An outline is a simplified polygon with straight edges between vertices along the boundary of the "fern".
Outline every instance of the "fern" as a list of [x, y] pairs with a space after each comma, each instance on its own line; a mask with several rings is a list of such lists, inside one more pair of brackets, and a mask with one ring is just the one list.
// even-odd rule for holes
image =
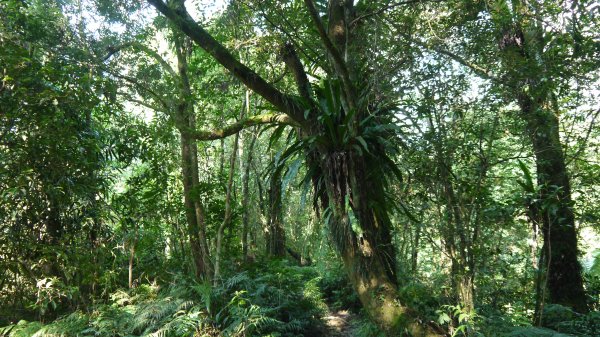
[[237, 274], [226, 280], [224, 284], [224, 288], [230, 290], [234, 289], [248, 282], [249, 280], [248, 274], [246, 272], [242, 272], [242, 273]]
[[43, 324], [39, 322], [30, 322], [22, 320], [16, 324], [5, 327], [0, 330], [0, 336], [5, 337], [30, 337], [43, 327]]
[[144, 331], [144, 335], [149, 331], [153, 331], [157, 329], [165, 319], [177, 312], [183, 300], [173, 300], [170, 296], [157, 301], [150, 302], [141, 307], [136, 315], [135, 314], [133, 325], [133, 331]]
[[319, 324], [319, 318], [326, 308], [318, 285], [319, 279], [314, 269], [290, 266], [285, 262], [273, 262], [265, 268], [238, 273], [227, 279], [219, 286], [213, 287], [209, 284], [201, 284], [183, 279], [162, 289], [155, 285], [143, 285], [133, 290], [118, 290], [111, 294], [107, 302], [90, 308], [90, 313], [76, 312], [58, 319], [49, 324], [23, 321], [0, 329], [0, 337], [154, 337], [273, 336], [288, 337], [311, 334], [310, 329]]

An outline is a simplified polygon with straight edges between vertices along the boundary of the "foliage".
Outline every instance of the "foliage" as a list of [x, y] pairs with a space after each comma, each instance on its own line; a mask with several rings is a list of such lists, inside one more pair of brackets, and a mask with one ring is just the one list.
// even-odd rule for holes
[[355, 325], [355, 333], [356, 337], [385, 337], [385, 333], [380, 329], [372, 322], [365, 317], [362, 317]]
[[217, 287], [195, 282], [185, 277], [177, 278], [174, 284], [162, 288], [155, 284], [142, 285], [129, 291], [120, 290], [113, 293], [106, 303], [96, 305], [89, 313], [77, 311], [47, 324], [23, 321], [1, 328], [0, 336], [7, 337], [34, 336], [40, 337], [49, 336], [149, 336], [243, 336], [265, 335], [282, 336], [317, 335], [322, 330], [319, 319], [327, 309], [317, 284], [319, 280], [315, 270], [307, 267], [294, 267], [282, 261], [270, 263], [267, 268], [259, 268], [239, 273], [225, 280]]
[[552, 304], [544, 307], [542, 315], [542, 325], [546, 327], [562, 333], [578, 336], [593, 336], [600, 333], [600, 315], [596, 312], [592, 312], [586, 315], [584, 315], [574, 312], [570, 309], [556, 304]]
[[438, 317], [437, 309], [440, 305], [439, 300], [435, 298], [434, 294], [431, 288], [424, 284], [415, 282], [411, 282], [403, 286], [399, 291], [399, 295], [404, 301], [412, 306], [422, 314], [427, 319], [433, 320], [435, 321]]
[[439, 315], [437, 321], [440, 324], [452, 324], [454, 320], [457, 325], [452, 330], [452, 337], [457, 336], [483, 336], [478, 330], [478, 325], [480, 325], [481, 317], [474, 311], [469, 311], [459, 305], [443, 305], [440, 310], [435, 311]]
[[[191, 40], [173, 19], [155, 12], [151, 1], [105, 0], [4, 0], [0, 2], [0, 327], [0, 336], [315, 336], [331, 334], [322, 317], [341, 309], [353, 312], [350, 331], [361, 337], [390, 335], [373, 321], [373, 307], [363, 307], [356, 288], [389, 279], [389, 298], [423, 326], [440, 326], [453, 336], [600, 336], [600, 207], [600, 135], [597, 85], [600, 81], [598, 4], [590, 0], [559, 2], [548, 0], [346, 1], [348, 9], [332, 1], [267, 0], [225, 1], [220, 11], [215, 1], [187, 1], [185, 5], [193, 19], [211, 38]], [[559, 260], [563, 253], [548, 257], [545, 251], [563, 247], [570, 252], [570, 267], [582, 263], [589, 314], [550, 302], [547, 263]], [[216, 235], [227, 209], [231, 210], [231, 223], [223, 230], [221, 277], [198, 273], [199, 251], [208, 271], [215, 260]], [[295, 259], [273, 258], [267, 251], [273, 214], [279, 214], [284, 246]], [[203, 134], [216, 138], [239, 126], [237, 148], [231, 138], [204, 141]], [[568, 241], [564, 235], [547, 235], [557, 227], [575, 235]], [[270, 177], [280, 177], [281, 191], [269, 188]], [[255, 124], [253, 117], [269, 114], [279, 118]], [[221, 44], [224, 49], [202, 48], [201, 41]], [[231, 198], [225, 198], [229, 173], [232, 177]], [[550, 166], [560, 180], [548, 183]], [[533, 326], [535, 314], [541, 314], [542, 326]], [[176, 8], [185, 1], [161, 1]], [[273, 190], [282, 202], [270, 204]]]
[[327, 303], [332, 310], [337, 310], [346, 309], [354, 312], [358, 312], [360, 308], [360, 303], [357, 295], [355, 291], [350, 285], [346, 274], [342, 268], [338, 266], [339, 267], [331, 267], [326, 271], [324, 272], [319, 280], [319, 286]]
[[537, 328], [530, 327], [526, 328], [516, 328], [509, 334], [506, 336], [515, 337], [566, 337], [570, 335], [562, 334], [552, 330], [543, 328]]

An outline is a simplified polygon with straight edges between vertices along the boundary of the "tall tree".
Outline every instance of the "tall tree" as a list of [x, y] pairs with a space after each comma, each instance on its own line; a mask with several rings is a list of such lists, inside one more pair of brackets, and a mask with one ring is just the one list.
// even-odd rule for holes
[[508, 2], [498, 1], [493, 4], [491, 11], [492, 18], [496, 26], [500, 56], [510, 89], [519, 106], [522, 118], [526, 121], [529, 137], [534, 151], [540, 202], [537, 208], [542, 225], [543, 244], [539, 267], [547, 268], [547, 285], [549, 292], [549, 301], [571, 307], [580, 312], [588, 312], [586, 298], [583, 286], [582, 271], [578, 258], [577, 234], [572, 202], [570, 181], [559, 133], [559, 113], [556, 101], [556, 86], [551, 82], [561, 80], [552, 74], [555, 60], [544, 58], [544, 28], [537, 4], [530, 4], [525, 1], [514, 2], [512, 11], [508, 10]]
[[291, 43], [284, 47], [283, 58], [289, 71], [293, 74], [300, 98], [286, 94], [267, 82], [254, 71], [238, 61], [233, 55], [190, 17], [178, 0], [177, 8], [160, 0], [148, 0], [152, 5], [249, 88], [264, 98], [283, 114], [264, 122], [285, 122], [297, 125], [302, 139], [295, 147], [303, 151], [312, 170], [315, 189], [325, 213], [335, 245], [341, 256], [349, 276], [366, 310], [381, 327], [392, 334], [405, 329], [418, 336], [437, 335], [435, 331], [419, 323], [411, 310], [398, 302], [395, 258], [390, 233], [390, 221], [385, 193], [386, 185], [385, 177], [397, 169], [388, 157], [386, 140], [392, 135], [385, 126], [390, 117], [389, 111], [369, 104], [370, 92], [358, 82], [368, 75], [360, 67], [365, 55], [361, 55], [361, 45], [367, 42], [351, 33], [352, 23], [357, 14], [353, 1], [329, 1], [325, 12], [328, 19], [326, 23], [311, 0], [305, 1], [305, 8], [317, 32], [328, 62], [328, 79], [321, 88], [314, 88], [308, 79], [304, 68]]
[[124, 94], [125, 99], [134, 103], [142, 105], [155, 111], [160, 112], [173, 119], [180, 134], [181, 174], [183, 185], [184, 202], [186, 219], [186, 230], [190, 244], [191, 252], [195, 275], [200, 278], [212, 279], [213, 269], [206, 234], [206, 221], [204, 207], [198, 194], [199, 190], [198, 145], [194, 136], [188, 131], [196, 129], [196, 115], [193, 103], [192, 90], [188, 73], [189, 61], [192, 49], [189, 39], [175, 30], [172, 34], [176, 63], [176, 71], [170, 63], [153, 49], [138, 41], [131, 41], [107, 48], [109, 52], [104, 58], [106, 60], [115, 54], [127, 49], [132, 49], [147, 57], [158, 64], [162, 70], [166, 82], [174, 83], [175, 88], [165, 92], [156, 91], [153, 87], [159, 84], [160, 77], [147, 79], [146, 82], [127, 75], [122, 74], [116, 70], [110, 70], [114, 76], [123, 80], [134, 93], [146, 98], [146, 102], [139, 101], [134, 94]]
[[568, 306], [580, 312], [587, 312], [587, 307], [582, 278], [582, 269], [578, 259], [577, 230], [571, 193], [571, 185], [560, 134], [560, 112], [569, 107], [560, 104], [562, 98], [573, 96], [573, 92], [589, 89], [593, 82], [589, 75], [598, 70], [597, 49], [592, 37], [593, 29], [583, 27], [582, 22], [592, 22], [594, 17], [585, 10], [587, 2], [577, 2], [571, 7], [548, 1], [468, 1], [449, 2], [446, 6], [431, 5], [426, 7], [439, 12], [448, 13], [447, 19], [436, 21], [435, 32], [430, 31], [432, 21], [416, 23], [419, 35], [406, 33], [406, 27], [391, 23], [405, 40], [443, 56], [465, 67], [497, 89], [507, 102], [516, 103], [519, 109], [517, 117], [523, 121], [523, 132], [529, 140], [535, 160], [538, 200], [528, 209], [535, 209], [536, 217], [541, 224], [544, 244], [541, 252], [540, 265], [547, 277], [548, 301]]
[[197, 276], [209, 279], [213, 276], [212, 265], [206, 235], [206, 221], [203, 206], [198, 194], [199, 179], [198, 160], [198, 147], [196, 141], [190, 135], [187, 130], [196, 128], [196, 118], [192, 101], [192, 94], [188, 72], [188, 58], [191, 52], [189, 40], [177, 32], [174, 32], [175, 48], [177, 59], [179, 98], [176, 109], [176, 117], [181, 137], [182, 174], [184, 185], [184, 194], [189, 237]]

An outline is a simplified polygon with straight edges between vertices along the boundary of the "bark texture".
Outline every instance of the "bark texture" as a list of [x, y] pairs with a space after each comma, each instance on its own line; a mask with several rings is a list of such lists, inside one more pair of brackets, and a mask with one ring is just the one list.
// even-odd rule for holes
[[267, 254], [274, 257], [285, 257], [285, 233], [283, 225], [282, 200], [282, 190], [281, 171], [276, 169], [271, 176], [269, 182], [269, 187], [268, 191], [269, 197], [269, 205], [268, 209], [269, 213], [267, 227], [265, 231], [266, 247]]
[[[514, 2], [514, 14], [507, 13], [507, 7], [501, 5], [504, 0], [499, 0], [491, 14], [499, 24], [498, 44], [509, 90], [518, 103], [522, 117], [527, 125], [526, 133], [530, 139], [535, 157], [536, 172], [539, 195], [538, 210], [543, 238], [544, 264], [539, 268], [546, 268], [546, 279], [549, 302], [568, 306], [579, 312], [588, 312], [580, 265], [578, 258], [577, 233], [572, 205], [570, 179], [567, 170], [559, 132], [559, 121], [553, 95], [553, 85], [549, 79], [545, 79], [547, 69], [542, 57], [544, 36], [543, 25], [531, 18], [536, 16], [526, 2]], [[513, 22], [507, 23], [504, 17], [513, 17]]]
[[176, 112], [176, 117], [180, 126], [181, 156], [182, 175], [184, 191], [184, 204], [186, 212], [187, 228], [195, 271], [195, 275], [200, 278], [208, 279], [212, 278], [212, 267], [205, 231], [206, 226], [203, 207], [198, 195], [199, 178], [198, 161], [198, 149], [194, 138], [188, 133], [186, 127], [193, 130], [197, 127], [193, 108], [189, 101], [191, 97], [191, 89], [187, 72], [187, 50], [185, 40], [181, 37], [175, 38], [178, 66], [180, 93], [179, 102]]
[[588, 312], [582, 276], [582, 269], [578, 259], [577, 234], [572, 204], [570, 183], [559, 135], [559, 122], [557, 116], [552, 112], [534, 103], [530, 98], [525, 96], [519, 99], [519, 103], [523, 117], [527, 120], [528, 132], [535, 153], [538, 189], [541, 204], [538, 208], [542, 223], [544, 262], [538, 267], [546, 269], [546, 280], [548, 291], [548, 302], [564, 305], [572, 308], [579, 312]]

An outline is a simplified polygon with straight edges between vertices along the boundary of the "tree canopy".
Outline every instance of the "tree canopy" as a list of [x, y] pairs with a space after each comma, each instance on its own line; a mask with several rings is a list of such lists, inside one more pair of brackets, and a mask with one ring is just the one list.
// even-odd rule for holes
[[600, 335], [600, 127], [600, 3], [587, 0], [420, 0], [398, 1], [308, 0], [3, 0], [0, 4], [0, 337], [47, 336], [592, 336]]

